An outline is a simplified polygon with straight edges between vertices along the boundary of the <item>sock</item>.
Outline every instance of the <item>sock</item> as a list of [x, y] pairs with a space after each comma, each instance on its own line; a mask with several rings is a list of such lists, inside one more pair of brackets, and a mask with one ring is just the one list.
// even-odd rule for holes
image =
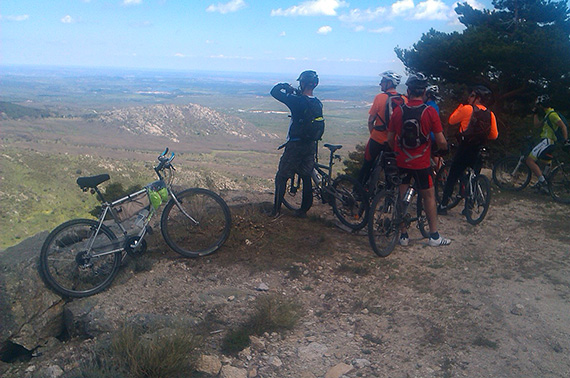
[[542, 174], [538, 179], [539, 182], [542, 183], [545, 181], [545, 178]]
[[437, 231], [433, 233], [430, 233], [430, 238], [436, 240], [440, 238], [439, 232]]

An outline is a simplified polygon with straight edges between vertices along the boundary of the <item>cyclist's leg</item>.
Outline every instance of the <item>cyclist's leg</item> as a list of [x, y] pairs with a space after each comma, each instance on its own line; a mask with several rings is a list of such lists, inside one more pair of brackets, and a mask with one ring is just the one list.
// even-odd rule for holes
[[465, 160], [465, 145], [460, 145], [451, 163], [447, 179], [444, 188], [442, 196], [441, 205], [440, 203], [441, 208], [445, 208], [453, 191], [455, 184], [467, 166]]
[[295, 147], [292, 143], [288, 143], [285, 147], [285, 149], [280, 159], [277, 173], [275, 179], [275, 187], [274, 204], [271, 216], [276, 216], [280, 214], [283, 199], [286, 189], [286, 182], [295, 172], [294, 168], [295, 160]]
[[373, 139], [369, 139], [365, 149], [364, 161], [362, 165], [361, 169], [359, 173], [358, 181], [364, 186], [370, 177], [371, 172], [373, 168], [374, 162], [376, 158], [384, 148], [384, 145], [379, 143]]
[[541, 170], [537, 163], [538, 158], [545, 152], [545, 150], [549, 148], [551, 144], [549, 139], [545, 138], [540, 141], [531, 151], [525, 161], [527, 165], [539, 180], [541, 182], [545, 181]]
[[302, 215], [308, 211], [311, 207], [313, 203], [312, 186], [311, 176], [314, 166], [315, 161], [314, 158], [313, 146], [309, 146], [302, 151], [301, 158], [299, 164], [298, 173], [303, 181], [303, 188], [301, 208], [300, 207], [299, 215]]

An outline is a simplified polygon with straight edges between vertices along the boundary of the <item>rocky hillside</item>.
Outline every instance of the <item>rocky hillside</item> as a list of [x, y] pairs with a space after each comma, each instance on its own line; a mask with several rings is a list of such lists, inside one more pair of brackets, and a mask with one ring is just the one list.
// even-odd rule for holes
[[208, 136], [213, 135], [233, 136], [254, 141], [264, 138], [272, 138], [277, 136], [264, 133], [256, 128], [252, 124], [237, 117], [229, 116], [207, 107], [191, 103], [184, 105], [163, 104], [157, 105], [121, 108], [104, 112], [89, 119], [99, 121], [106, 125], [112, 125], [136, 135], [143, 134], [166, 137], [176, 142], [189, 136], [198, 135]]

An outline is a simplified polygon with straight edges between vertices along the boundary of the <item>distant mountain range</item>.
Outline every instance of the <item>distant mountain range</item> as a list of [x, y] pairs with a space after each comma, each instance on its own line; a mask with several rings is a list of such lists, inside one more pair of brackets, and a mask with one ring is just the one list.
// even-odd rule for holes
[[23, 106], [16, 104], [10, 102], [0, 101], [0, 118], [19, 119], [27, 117], [32, 118], [42, 118], [46, 117], [55, 116], [55, 113], [50, 112], [46, 110]]

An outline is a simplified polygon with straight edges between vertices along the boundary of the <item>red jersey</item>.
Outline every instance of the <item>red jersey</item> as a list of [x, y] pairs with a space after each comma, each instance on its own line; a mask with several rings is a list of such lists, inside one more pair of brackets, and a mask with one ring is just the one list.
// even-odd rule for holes
[[[421, 117], [420, 122], [422, 134], [428, 137], [426, 143], [414, 149], [408, 150], [409, 155], [415, 156], [411, 160], [408, 155], [402, 151], [399, 141], [403, 122], [402, 117], [402, 111], [401, 107], [395, 108], [390, 119], [388, 131], [395, 133], [394, 149], [397, 155], [397, 163], [398, 167], [412, 169], [423, 169], [428, 168], [432, 165], [430, 160], [431, 152], [431, 143], [430, 132], [438, 133], [443, 131], [440, 118], [434, 107], [427, 106]], [[415, 99], [408, 102], [408, 106], [413, 107], [424, 104], [422, 100]]]

